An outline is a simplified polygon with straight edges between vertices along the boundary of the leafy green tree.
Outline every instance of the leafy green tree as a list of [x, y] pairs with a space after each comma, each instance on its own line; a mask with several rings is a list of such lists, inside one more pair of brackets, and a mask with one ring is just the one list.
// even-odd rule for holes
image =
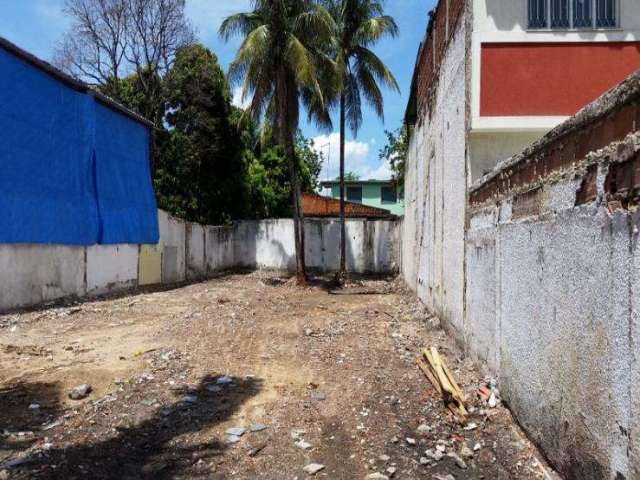
[[405, 168], [405, 163], [408, 151], [408, 133], [407, 126], [405, 125], [394, 131], [385, 131], [387, 138], [387, 144], [379, 151], [379, 157], [381, 161], [389, 161], [393, 175], [393, 179], [399, 191], [404, 190]]
[[340, 81], [339, 105], [340, 115], [340, 220], [341, 224], [340, 265], [336, 279], [341, 282], [346, 273], [346, 250], [345, 209], [344, 205], [345, 195], [344, 177], [345, 173], [345, 132], [347, 123], [355, 137], [362, 124], [362, 96], [381, 119], [384, 115], [384, 103], [379, 84], [399, 92], [396, 80], [383, 61], [369, 48], [386, 36], [395, 37], [398, 33], [398, 27], [393, 18], [384, 14], [384, 2], [379, 0], [324, 0], [324, 4], [334, 20], [335, 25], [334, 40], [334, 55]]
[[321, 49], [331, 41], [333, 22], [327, 11], [312, 0], [252, 0], [252, 11], [233, 15], [225, 19], [220, 29], [221, 36], [226, 40], [235, 35], [243, 36], [243, 40], [229, 71], [229, 77], [233, 84], [242, 82], [242, 97], [252, 99], [247, 111], [256, 120], [264, 116], [273, 127], [275, 136], [287, 159], [292, 190], [292, 202], [298, 283], [306, 283], [304, 222], [301, 201], [300, 167], [296, 160], [295, 137], [299, 122], [300, 102], [304, 104], [310, 116], [325, 126], [329, 123], [326, 103], [319, 79], [323, 79], [323, 68], [328, 62]]
[[336, 177], [336, 181], [340, 181], [343, 178], [345, 183], [346, 182], [355, 182], [361, 179], [360, 178], [356, 173], [350, 171], [346, 173], [345, 173], [343, 177], [341, 177], [341, 176]]
[[191, 45], [178, 49], [175, 63], [164, 80], [164, 89], [166, 114], [164, 122], [168, 129], [158, 141], [159, 155], [154, 182], [159, 206], [182, 218], [204, 224], [221, 224], [246, 216], [248, 196], [246, 183], [247, 165], [244, 157], [242, 140], [231, 120], [232, 110], [228, 85], [224, 74], [214, 54], [201, 45]]
[[[253, 150], [247, 148], [249, 161], [248, 182], [251, 210], [251, 218], [259, 219], [264, 218], [292, 217], [291, 202], [292, 192], [288, 169], [287, 159], [281, 146], [272, 143], [255, 144]], [[313, 143], [298, 132], [296, 142], [296, 159], [299, 165], [301, 180], [301, 192], [306, 193], [312, 193], [316, 191], [319, 185], [319, 178], [322, 166], [322, 158], [313, 148]], [[244, 138], [255, 138], [255, 134], [243, 133]]]

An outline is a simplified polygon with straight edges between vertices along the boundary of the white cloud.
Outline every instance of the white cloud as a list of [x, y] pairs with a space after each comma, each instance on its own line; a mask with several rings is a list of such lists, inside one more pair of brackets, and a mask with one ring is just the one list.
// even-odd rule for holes
[[[339, 133], [332, 133], [328, 135], [320, 135], [312, 139], [314, 143], [314, 150], [323, 155], [324, 160], [323, 169], [321, 175], [321, 180], [334, 179], [339, 175], [340, 139]], [[369, 170], [368, 161], [370, 147], [368, 143], [352, 140], [345, 143], [345, 171], [349, 172], [353, 172], [361, 176]]]
[[232, 104], [237, 107], [240, 108], [245, 109], [249, 106], [251, 102], [250, 98], [242, 99], [242, 89], [241, 87], [237, 87], [233, 89], [233, 93]]
[[386, 160], [376, 168], [370, 171], [364, 175], [363, 179], [372, 180], [387, 180], [392, 178], [393, 173], [389, 164], [388, 160]]
[[[376, 142], [373, 138], [369, 143], [352, 140], [345, 143], [345, 172], [353, 172], [364, 180], [374, 179], [379, 180], [385, 180], [392, 178], [392, 172], [388, 160], [378, 161], [377, 154], [375, 159], [370, 159], [370, 153]], [[331, 180], [337, 178], [339, 174], [339, 133], [334, 133], [327, 135], [320, 135], [312, 139], [314, 143], [314, 150], [322, 154], [324, 158], [323, 169], [321, 175], [321, 180]]]

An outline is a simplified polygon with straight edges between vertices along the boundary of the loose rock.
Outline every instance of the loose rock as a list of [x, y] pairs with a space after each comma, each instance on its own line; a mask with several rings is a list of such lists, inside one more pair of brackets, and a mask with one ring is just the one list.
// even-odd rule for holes
[[374, 472], [376, 473], [369, 474], [366, 478], [368, 480], [389, 480], [389, 477], [378, 472]]
[[226, 431], [227, 434], [231, 436], [235, 436], [240, 437], [244, 435], [246, 431], [247, 430], [243, 427], [235, 427], [231, 428], [228, 428]]
[[325, 465], [314, 463], [313, 463], [306, 465], [303, 469], [304, 471], [310, 475], [314, 475], [326, 468], [325, 467]]
[[89, 396], [92, 391], [92, 387], [87, 384], [83, 384], [75, 387], [69, 392], [69, 397], [73, 400], [81, 400]]

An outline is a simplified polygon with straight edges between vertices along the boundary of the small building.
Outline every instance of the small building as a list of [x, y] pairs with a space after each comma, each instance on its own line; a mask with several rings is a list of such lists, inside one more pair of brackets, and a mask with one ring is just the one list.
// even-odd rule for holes
[[[304, 216], [312, 218], [335, 218], [340, 216], [340, 203], [339, 199], [313, 194], [302, 194], [302, 205]], [[388, 210], [369, 206], [361, 203], [349, 202], [345, 202], [345, 217], [349, 218], [382, 219], [387, 219], [395, 216]]]
[[[380, 208], [390, 211], [393, 215], [400, 216], [404, 215], [404, 201], [402, 193], [391, 180], [357, 180], [357, 181], [345, 181], [345, 200], [349, 202], [358, 203], [376, 208]], [[340, 199], [340, 182], [336, 180], [320, 182], [323, 190], [329, 190], [331, 198]]]

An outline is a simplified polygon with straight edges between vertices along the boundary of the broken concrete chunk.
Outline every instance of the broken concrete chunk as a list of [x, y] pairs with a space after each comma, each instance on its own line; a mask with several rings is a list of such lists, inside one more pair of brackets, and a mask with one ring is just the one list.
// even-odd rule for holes
[[467, 465], [466, 462], [455, 453], [451, 452], [447, 454], [447, 457], [452, 458], [460, 469], [467, 469]]
[[309, 475], [314, 475], [326, 468], [325, 467], [324, 465], [315, 463], [312, 463], [307, 465], [302, 469]]
[[296, 442], [296, 446], [304, 450], [308, 450], [314, 447], [313, 446], [313, 445], [309, 443], [304, 440], [299, 440], [301, 441]]
[[83, 384], [75, 387], [69, 392], [69, 397], [73, 400], [81, 400], [87, 397], [92, 391], [92, 386], [87, 384]]
[[378, 472], [374, 472], [376, 473], [369, 474], [366, 478], [368, 480], [389, 480], [389, 477]]
[[268, 428], [266, 425], [259, 423], [255, 423], [257, 424], [252, 424], [250, 427], [250, 432], [254, 433], [262, 431], [267, 429]]
[[234, 428], [229, 428], [225, 431], [228, 435], [240, 437], [244, 435], [246, 431], [247, 430], [243, 427], [232, 427]]

